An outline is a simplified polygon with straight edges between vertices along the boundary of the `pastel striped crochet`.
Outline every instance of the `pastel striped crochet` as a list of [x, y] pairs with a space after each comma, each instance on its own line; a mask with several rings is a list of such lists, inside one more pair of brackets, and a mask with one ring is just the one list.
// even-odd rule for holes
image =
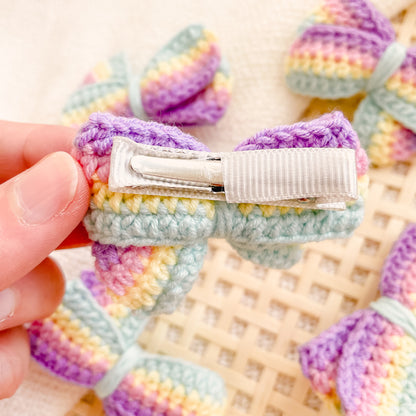
[[62, 124], [77, 127], [87, 121], [90, 114], [97, 111], [106, 112], [121, 116], [153, 119], [164, 123], [182, 125], [191, 125], [214, 124], [224, 115], [230, 99], [231, 85], [227, 63], [222, 56], [215, 36], [200, 25], [191, 25], [178, 34], [154, 56], [140, 75], [134, 74], [124, 54], [120, 54], [98, 64], [86, 77], [81, 87], [71, 95], [63, 110]]
[[357, 133], [373, 164], [377, 166], [386, 166], [398, 161], [408, 160], [416, 153], [416, 47], [406, 49], [395, 41], [395, 34], [391, 23], [366, 0], [324, 0], [322, 6], [302, 24], [299, 30], [299, 36], [292, 46], [286, 64], [286, 78], [288, 86], [297, 93], [316, 97], [334, 99], [353, 96], [358, 93], [367, 93], [354, 115], [353, 126]]
[[28, 329], [30, 339], [32, 357], [54, 374], [66, 380], [94, 389], [102, 399], [106, 416], [220, 416], [224, 414], [226, 393], [223, 380], [214, 372], [179, 359], [147, 353], [138, 346], [136, 341], [146, 322], [135, 316], [130, 309], [113, 301], [105, 292], [105, 287], [95, 276], [94, 272], [83, 272], [80, 279], [68, 282], [62, 303], [50, 317], [31, 323]]
[[416, 387], [415, 369], [416, 363], [416, 224], [410, 224], [399, 238], [385, 262], [380, 283], [380, 299], [372, 304], [370, 308], [355, 312], [300, 348], [300, 359], [304, 375], [309, 379], [314, 390], [331, 403], [345, 416], [377, 416], [381, 415], [398, 416], [407, 416], [414, 415], [416, 411], [415, 391]]
[[[346, 211], [329, 211], [254, 204], [230, 204], [221, 201], [133, 194], [112, 192], [108, 190], [108, 180], [112, 137], [123, 136], [139, 143], [158, 146], [207, 151], [206, 147], [191, 136], [174, 127], [136, 119], [120, 118], [105, 114], [94, 114], [81, 130], [75, 141], [76, 150], [75, 155], [80, 162], [91, 187], [91, 205], [84, 222], [90, 237], [94, 242], [93, 253], [96, 258], [96, 269], [98, 278], [105, 282], [108, 293], [118, 302], [136, 310], [138, 314], [164, 313], [173, 311], [193, 284], [202, 265], [207, 246], [207, 239], [211, 237], [226, 238], [242, 257], [265, 266], [280, 268], [290, 267], [299, 260], [301, 254], [300, 243], [349, 236], [360, 223], [363, 217], [363, 197], [348, 205]], [[361, 195], [365, 194], [368, 185], [367, 168], [367, 159], [351, 126], [341, 113], [332, 113], [307, 123], [302, 123], [265, 130], [246, 140], [237, 147], [236, 151], [298, 147], [337, 147], [355, 149], [358, 179]]]

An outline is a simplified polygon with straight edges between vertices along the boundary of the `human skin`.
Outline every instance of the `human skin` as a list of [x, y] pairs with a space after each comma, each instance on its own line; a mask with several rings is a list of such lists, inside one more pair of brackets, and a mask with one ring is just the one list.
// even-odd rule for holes
[[64, 279], [59, 267], [47, 256], [56, 248], [70, 248], [88, 244], [88, 238], [81, 222], [87, 210], [89, 201], [89, 190], [87, 182], [79, 165], [69, 154], [75, 134], [74, 130], [65, 127], [19, 123], [0, 121], [0, 236], [0, 342], [0, 399], [12, 396], [22, 381], [28, 369], [30, 353], [28, 337], [21, 324], [49, 316], [59, 304], [64, 292]]

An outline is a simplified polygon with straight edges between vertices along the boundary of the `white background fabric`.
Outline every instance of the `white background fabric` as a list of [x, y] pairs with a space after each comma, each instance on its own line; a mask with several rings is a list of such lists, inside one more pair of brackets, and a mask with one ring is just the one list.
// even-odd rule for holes
[[[117, 1], [105, 0], [39, 0], [35, 1], [15, 0], [0, 0], [0, 94], [0, 118], [18, 121], [57, 123], [65, 101], [90, 69], [98, 62], [124, 50], [137, 68], [142, 68], [152, 55], [178, 31], [187, 25], [194, 23], [203, 23], [218, 36], [222, 51], [228, 58], [234, 80], [232, 101], [226, 116], [215, 126], [189, 129], [214, 151], [229, 151], [242, 140], [265, 128], [296, 121], [309, 102], [306, 98], [293, 95], [284, 85], [284, 57], [294, 37], [296, 28], [305, 16], [318, 5], [319, 0], [243, 0], [121, 0]], [[48, 375], [36, 365], [32, 365], [30, 375], [14, 397], [0, 402], [0, 416], [62, 416], [76, 403], [85, 390]], [[83, 250], [58, 255], [68, 273], [76, 274], [83, 264], [92, 262], [87, 252]], [[378, 7], [388, 16], [392, 16], [409, 5], [412, 0], [377, 0]]]

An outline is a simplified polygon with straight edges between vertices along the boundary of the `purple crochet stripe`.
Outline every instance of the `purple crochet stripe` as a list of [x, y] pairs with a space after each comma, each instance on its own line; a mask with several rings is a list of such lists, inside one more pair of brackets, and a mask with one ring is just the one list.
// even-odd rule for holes
[[375, 34], [380, 38], [388, 42], [395, 40], [395, 34], [388, 19], [379, 13], [372, 3], [362, 0], [344, 0], [342, 3], [344, 7], [352, 18], [358, 23], [357, 27], [361, 30], [366, 31], [370, 33]]
[[100, 306], [104, 307], [112, 303], [110, 296], [106, 293], [106, 289], [103, 283], [97, 279], [96, 275], [94, 271], [88, 271], [86, 270], [81, 272], [81, 276], [80, 277], [86, 288], [91, 292], [92, 296], [96, 299]]
[[216, 50], [217, 54], [212, 54], [206, 57], [208, 58], [203, 71], [192, 71], [190, 78], [183, 78], [173, 86], [165, 87], [161, 86], [157, 94], [148, 97], [146, 93], [143, 97], [143, 106], [147, 114], [160, 120], [160, 115], [169, 110], [177, 106], [183, 106], [193, 101], [196, 95], [210, 84], [220, 64], [221, 59], [218, 48]]
[[[75, 140], [75, 146], [82, 151], [85, 146], [89, 145], [88, 151], [92, 151], [99, 156], [103, 156], [109, 154], [111, 150], [113, 137], [118, 135], [130, 138], [136, 142], [150, 145], [181, 148], [199, 151], [210, 151], [207, 147], [196, 140], [191, 136], [172, 126], [167, 126], [154, 122], [147, 122], [137, 119], [123, 118], [104, 113], [96, 113], [91, 116], [89, 121], [84, 125]], [[339, 147], [355, 149], [358, 144], [358, 138], [348, 122], [343, 116], [341, 112], [335, 112], [308, 122], [302, 122], [286, 126], [279, 126], [275, 128], [265, 130], [244, 141], [235, 148], [236, 151], [275, 148], [310, 147]]]
[[34, 359], [43, 366], [54, 374], [66, 380], [91, 388], [96, 385], [99, 380], [103, 377], [105, 373], [93, 373], [89, 368], [81, 367], [71, 362], [70, 362], [68, 358], [58, 354], [48, 343], [42, 341], [34, 334], [30, 331], [31, 354]]
[[121, 263], [117, 247], [114, 245], [101, 244], [97, 242], [94, 242], [92, 248], [92, 255], [96, 258], [97, 264], [101, 270], [107, 271], [110, 270], [111, 266], [115, 264], [119, 264]]
[[84, 124], [76, 138], [74, 143], [76, 148], [82, 151], [85, 146], [89, 145], [93, 153], [99, 156], [110, 154], [113, 142], [113, 137], [118, 136], [122, 136], [127, 137], [139, 143], [151, 145], [186, 149], [200, 151], [208, 151], [207, 147], [179, 129], [172, 126], [168, 126], [155, 122], [148, 122], [133, 118], [118, 117], [107, 113], [95, 113], [90, 116], [88, 123]]
[[324, 25], [315, 25], [307, 29], [302, 35], [302, 43], [319, 40], [326, 44], [338, 43], [341, 45], [347, 45], [352, 50], [356, 50], [366, 54], [368, 53], [372, 54], [375, 58], [379, 59], [389, 44], [389, 42], [384, 41], [377, 37], [377, 35], [370, 33], [366, 33], [354, 28], [339, 26]]
[[410, 224], [405, 230], [395, 244], [384, 264], [380, 286], [380, 292], [384, 295], [403, 303], [408, 307], [414, 305], [414, 301], [409, 297], [410, 294], [415, 292], [415, 290], [411, 291], [408, 284], [416, 285], [416, 282], [404, 282], [405, 275], [411, 265], [416, 263], [416, 224]]
[[350, 123], [347, 121], [341, 112], [335, 112], [322, 116], [318, 119], [306, 122], [301, 122], [286, 126], [281, 126], [271, 129], [265, 130], [244, 141], [235, 148], [236, 151], [255, 150], [274, 148], [291, 148], [312, 147], [345, 148], [356, 149], [359, 143], [358, 137], [351, 127]]
[[376, 312], [370, 309], [366, 309], [354, 329], [354, 336], [349, 335], [348, 339], [343, 349], [338, 368], [337, 391], [343, 405], [344, 410], [351, 412], [356, 411], [361, 400], [356, 399], [366, 399], [361, 397], [364, 392], [363, 376], [367, 370], [367, 363], [372, 357], [372, 348], [377, 345], [379, 337], [384, 333], [387, 327], [392, 324]]

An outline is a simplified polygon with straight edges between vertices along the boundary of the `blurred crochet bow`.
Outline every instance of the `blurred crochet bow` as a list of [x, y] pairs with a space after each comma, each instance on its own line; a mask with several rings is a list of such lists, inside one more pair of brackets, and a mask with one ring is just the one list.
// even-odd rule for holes
[[103, 399], [103, 406], [107, 416], [223, 416], [226, 394], [224, 383], [219, 375], [196, 365], [177, 359], [145, 352], [136, 344], [138, 335], [142, 332], [145, 322], [134, 316], [128, 308], [113, 302], [109, 296], [105, 294], [105, 288], [96, 278], [94, 272], [83, 272], [80, 279], [68, 282], [62, 303], [50, 317], [43, 320], [33, 322], [28, 329], [31, 345], [32, 357], [54, 374], [72, 382], [94, 389], [97, 395]]
[[364, 148], [368, 150], [369, 157], [374, 165], [385, 166], [400, 160], [406, 160], [413, 156], [416, 150], [416, 47], [406, 48], [395, 41], [395, 34], [391, 23], [369, 3], [364, 0], [324, 0], [322, 7], [303, 23], [299, 31], [299, 37], [292, 46], [286, 64], [286, 77], [288, 86], [299, 94], [331, 99], [350, 97], [360, 92], [365, 92], [366, 96], [355, 112], [353, 125]]
[[117, 55], [108, 60], [97, 65], [86, 77], [80, 89], [73, 93], [64, 107], [62, 124], [76, 127], [87, 121], [89, 116], [95, 111], [108, 112], [120, 116], [146, 118], [169, 124], [188, 125], [214, 124], [224, 115], [230, 99], [231, 85], [226, 61], [221, 55], [220, 50], [214, 35], [199, 25], [192, 25], [180, 32], [152, 58], [140, 76], [133, 74], [124, 54]]
[[345, 416], [414, 415], [416, 410], [415, 394], [416, 326], [416, 224], [410, 224], [399, 238], [385, 262], [381, 278], [380, 287], [381, 297], [367, 309], [360, 310], [345, 318], [299, 349], [303, 373], [311, 381], [313, 388], [336, 406]]
[[[117, 192], [109, 190], [109, 173], [133, 160], [133, 153], [127, 153], [127, 158], [118, 159], [113, 148], [117, 136], [123, 136], [122, 142], [156, 152], [172, 152], [174, 157], [187, 156], [204, 157], [204, 163], [219, 163], [222, 154], [209, 153], [204, 145], [175, 127], [105, 114], [93, 114], [75, 139], [76, 155], [91, 185], [91, 205], [83, 223], [94, 243], [92, 252], [96, 258], [96, 276], [105, 283], [108, 293], [117, 301], [143, 314], [172, 312], [192, 286], [202, 265], [209, 237], [226, 238], [242, 257], [266, 266], [286, 268], [298, 261], [301, 252], [299, 243], [349, 236], [363, 219], [363, 194], [367, 187], [367, 159], [351, 126], [341, 113], [332, 113], [311, 122], [279, 127], [264, 131], [243, 142], [232, 152], [225, 154], [240, 157], [260, 157], [261, 161], [253, 164], [245, 159], [240, 164], [240, 169], [235, 176], [238, 190], [266, 192], [275, 179], [284, 178], [276, 187], [279, 193], [295, 191], [295, 200], [269, 205], [265, 203], [229, 203], [223, 200], [210, 200], [198, 185], [189, 198], [174, 191], [171, 197], [157, 192], [158, 188], [152, 187], [146, 196], [144, 188], [126, 187]], [[324, 201], [333, 196], [333, 183], [342, 197], [348, 197], [343, 211], [321, 209], [305, 191], [324, 192]], [[345, 181], [357, 196], [352, 202], [341, 186]], [[158, 162], [161, 169], [170, 166], [172, 160], [168, 157]], [[253, 180], [263, 172], [270, 174], [262, 184]], [[178, 158], [180, 168], [185, 167], [189, 161]], [[217, 183], [222, 179], [214, 178], [214, 188], [222, 188]], [[315, 164], [311, 165], [308, 158], [316, 156]], [[340, 159], [334, 158], [336, 152], [343, 153]], [[233, 179], [234, 170], [230, 169], [229, 177]], [[162, 188], [169, 178], [162, 178]], [[125, 171], [132, 172], [130, 164]]]

